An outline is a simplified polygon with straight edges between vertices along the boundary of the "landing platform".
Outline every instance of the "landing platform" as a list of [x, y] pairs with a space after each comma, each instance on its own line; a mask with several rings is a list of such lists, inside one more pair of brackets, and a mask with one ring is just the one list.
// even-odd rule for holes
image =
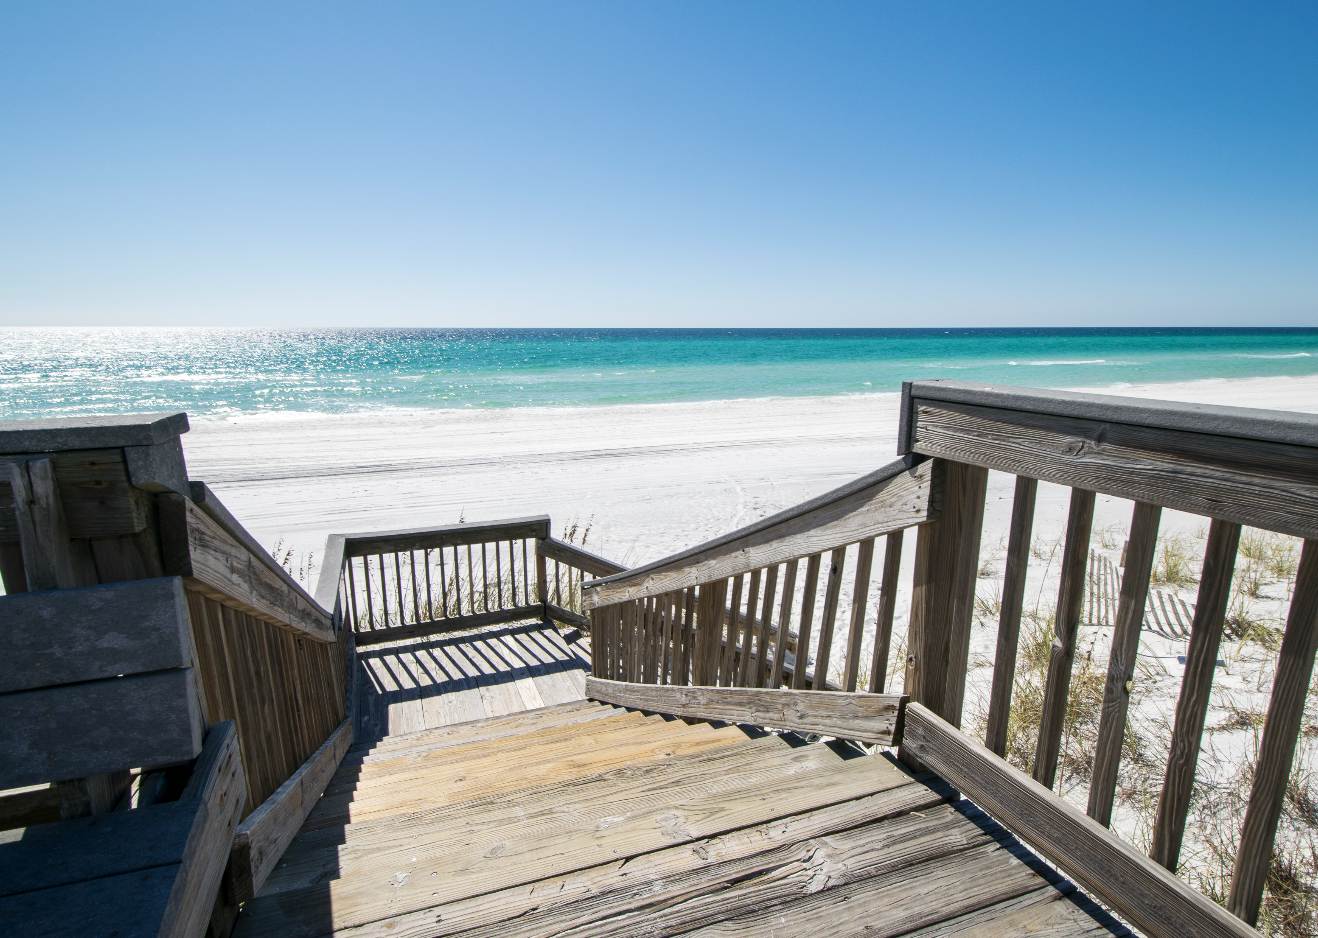
[[677, 935], [726, 936], [1071, 935], [1129, 934], [1026, 850], [1010, 834], [932, 776], [913, 776], [885, 755], [868, 755], [850, 744], [816, 742], [734, 726], [685, 722], [584, 700], [398, 735], [353, 748], [261, 893], [245, 905], [235, 933], [242, 938], [262, 936], [560, 936]]

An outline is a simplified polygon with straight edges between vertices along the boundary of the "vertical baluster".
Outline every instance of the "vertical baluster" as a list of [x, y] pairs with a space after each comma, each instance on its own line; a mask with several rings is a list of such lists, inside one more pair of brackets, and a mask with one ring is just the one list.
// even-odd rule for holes
[[403, 579], [401, 575], [401, 563], [400, 552], [396, 551], [393, 554], [395, 573], [395, 591], [397, 600], [396, 625], [403, 625], [406, 621], [405, 605], [402, 590], [403, 586]]
[[832, 551], [825, 593], [825, 601], [822, 613], [818, 648], [812, 690], [826, 690], [828, 685], [828, 668], [831, 658], [832, 644], [843, 574], [844, 573], [846, 549], [842, 547]]
[[1092, 526], [1095, 492], [1073, 487], [1064, 550], [1052, 648], [1049, 661], [1047, 681], [1032, 775], [1039, 782], [1050, 789], [1055, 783], [1067, 705], [1081, 609], [1084, 597], [1085, 569]]
[[360, 620], [358, 612], [357, 593], [353, 572], [353, 558], [349, 558], [348, 563], [346, 564], [353, 624], [353, 632], [360, 631]]
[[652, 612], [650, 651], [652, 660], [651, 683], [658, 685], [664, 683], [662, 679], [664, 651], [663, 641], [664, 635], [664, 595], [660, 595], [651, 598]]
[[727, 639], [723, 649], [723, 657], [720, 672], [720, 686], [736, 686], [735, 678], [737, 662], [736, 646], [741, 614], [740, 612], [746, 577], [742, 574], [732, 578], [731, 595], [729, 606], [729, 625]]
[[546, 558], [541, 551], [539, 542], [537, 542], [536, 556], [537, 602], [546, 608], [549, 603], [547, 564]]
[[977, 584], [982, 530], [988, 471], [983, 467], [965, 466], [961, 474], [962, 496], [961, 530], [958, 539], [948, 647], [947, 682], [944, 698], [948, 721], [959, 729], [961, 725]]
[[527, 605], [532, 605], [531, 594], [529, 584], [528, 539], [523, 538], [521, 542], [522, 546], [522, 559], [523, 595], [525, 601]]
[[657, 597], [648, 597], [644, 602], [645, 612], [645, 636], [644, 649], [645, 659], [643, 673], [645, 682], [657, 684], [656, 673], [656, 647], [657, 624], [656, 620], [657, 610]]
[[[513, 539], [508, 541], [509, 553], [510, 584], [511, 606], [515, 608], [518, 606], [518, 594], [516, 588], [517, 584], [516, 555]], [[525, 601], [529, 604], [529, 598]]]
[[421, 605], [419, 602], [419, 592], [415, 566], [415, 551], [409, 551], [409, 561], [410, 573], [412, 584], [412, 593], [414, 602], [413, 609], [413, 617], [414, 621], [421, 621]]
[[898, 530], [886, 536], [884, 563], [876, 627], [876, 636], [868, 688], [870, 693], [884, 693], [890, 653], [893, 622], [895, 614], [896, 598], [904, 535], [904, 531]]
[[667, 685], [670, 665], [670, 645], [672, 637], [672, 620], [671, 616], [672, 594], [665, 593], [655, 599], [659, 608], [658, 618], [658, 652], [656, 676], [656, 685]]
[[468, 585], [469, 601], [468, 614], [476, 614], [476, 603], [475, 588], [474, 567], [472, 545], [468, 544], [466, 547], [468, 578]]
[[1127, 561], [1109, 659], [1088, 804], [1088, 814], [1102, 825], [1109, 826], [1126, 726], [1130, 694], [1134, 678], [1139, 639], [1154, 557], [1161, 511], [1158, 506], [1137, 502], [1134, 507], [1127, 550]]
[[781, 688], [783, 681], [785, 658], [787, 653], [790, 633], [790, 622], [799, 565], [799, 559], [786, 564], [784, 583], [774, 648], [773, 663], [768, 686], [774, 689]]
[[387, 578], [383, 557], [383, 554], [377, 556], [381, 586], [382, 616], [382, 621], [380, 627], [388, 627], [389, 621], [388, 593]]
[[561, 582], [561, 573], [559, 560], [555, 559], [554, 564], [555, 603], [561, 608], [564, 608], [562, 597]]
[[857, 688], [861, 646], [867, 609], [868, 592], [871, 578], [874, 547], [874, 538], [861, 541], [858, 547], [856, 576], [853, 588], [851, 618], [848, 635], [846, 660], [845, 664], [843, 689], [853, 693]]
[[505, 607], [502, 587], [503, 583], [502, 578], [502, 573], [501, 542], [495, 540], [493, 547], [495, 556], [496, 576], [496, 595], [498, 607], [501, 611]]
[[677, 672], [678, 679], [676, 683], [680, 686], [687, 686], [690, 682], [690, 676], [693, 640], [694, 636], [693, 623], [695, 596], [695, 587], [684, 589], [682, 601], [680, 665]]
[[1005, 757], [1008, 725], [1017, 658], [1020, 626], [1038, 484], [1036, 479], [1017, 475], [1002, 592], [1000, 614], [985, 743], [986, 747], [1000, 757]]
[[1290, 774], [1318, 646], [1318, 540], [1305, 539], [1282, 644], [1280, 648], [1269, 705], [1227, 905], [1228, 909], [1251, 926], [1256, 922]]
[[[708, 627], [703, 620], [698, 622], [698, 628], [707, 632], [702, 650], [701, 660], [704, 676], [704, 685], [716, 685], [717, 675], [725, 623], [728, 619], [726, 605], [728, 586], [728, 579], [721, 579], [708, 586], [710, 593]], [[698, 633], [697, 645], [701, 644]], [[702, 593], [707, 589], [702, 587]]]
[[[453, 616], [458, 617], [462, 616], [461, 595], [460, 562], [459, 563], [458, 547], [452, 546], [453, 558], [453, 583], [454, 587], [453, 596], [454, 609]], [[446, 612], [447, 610], [447, 598], [446, 596]], [[441, 550], [441, 562], [442, 560], [442, 548]]]
[[764, 588], [756, 645], [754, 674], [752, 685], [757, 688], [763, 688], [767, 679], [769, 634], [776, 591], [779, 568], [775, 565], [766, 570]]
[[433, 609], [433, 589], [431, 581], [431, 563], [429, 559], [429, 548], [426, 548], [423, 553], [425, 568], [425, 578], [427, 601], [427, 617], [428, 621], [435, 621]]
[[[745, 624], [741, 631], [742, 636], [739, 663], [735, 682], [730, 682], [728, 686], [749, 686], [751, 674], [750, 668], [756, 615], [756, 608], [758, 604], [763, 570], [751, 571], [749, 582]], [[731, 632], [737, 632], [735, 621]]]
[[632, 658], [633, 664], [631, 681], [641, 683], [645, 683], [645, 646], [646, 624], [646, 601], [644, 599], [633, 602], [636, 611], [632, 641]]
[[[1150, 858], [1172, 872], [1176, 871], [1210, 697], [1212, 682], [1229, 602], [1231, 581], [1241, 533], [1241, 525], [1214, 519], [1210, 527], [1190, 639], [1186, 654], [1186, 666], [1178, 700], [1167, 766], [1151, 838]], [[1128, 547], [1125, 581], [1130, 580], [1132, 564]]]
[[480, 546], [481, 550], [482, 586], [482, 610], [486, 612], [490, 611], [490, 588], [488, 572], [488, 567], [487, 544], [483, 541]]
[[806, 576], [803, 590], [801, 620], [798, 632], [797, 649], [795, 656], [792, 689], [805, 689], [806, 679], [806, 671], [809, 664], [814, 611], [821, 563], [821, 554], [813, 554], [807, 560]]

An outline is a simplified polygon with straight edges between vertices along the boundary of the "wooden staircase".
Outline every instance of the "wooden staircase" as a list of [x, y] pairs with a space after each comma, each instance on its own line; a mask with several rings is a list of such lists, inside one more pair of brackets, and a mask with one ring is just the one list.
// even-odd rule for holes
[[1109, 934], [1123, 930], [1031, 855], [1003, 829], [931, 776], [914, 776], [890, 759], [842, 742], [824, 743], [737, 726], [686, 722], [584, 700], [400, 736], [351, 751], [259, 895], [244, 906], [235, 933], [240, 936], [626, 935], [725, 934], [899, 935], [994, 928], [993, 934]]

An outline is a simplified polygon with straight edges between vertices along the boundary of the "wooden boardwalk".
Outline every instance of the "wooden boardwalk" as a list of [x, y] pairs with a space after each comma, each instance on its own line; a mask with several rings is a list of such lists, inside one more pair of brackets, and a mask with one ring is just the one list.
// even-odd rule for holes
[[580, 679], [580, 669], [568, 667], [572, 646], [537, 626], [520, 626], [369, 651], [359, 672], [377, 724], [393, 732], [353, 747], [262, 891], [242, 908], [237, 936], [411, 936], [764, 935], [1127, 934], [1120, 926], [1033, 856], [999, 826], [932, 776], [913, 776], [884, 754], [741, 727], [677, 720], [579, 699], [516, 711], [518, 701], [539, 701]]
[[589, 656], [589, 644], [575, 628], [561, 632], [536, 621], [423, 639], [368, 646], [358, 650], [356, 740], [360, 743], [583, 699]]

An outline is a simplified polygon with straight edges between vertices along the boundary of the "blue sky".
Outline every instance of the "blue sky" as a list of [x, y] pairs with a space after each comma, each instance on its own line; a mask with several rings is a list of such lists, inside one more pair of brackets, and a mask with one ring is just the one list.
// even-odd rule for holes
[[807, 3], [749, 2], [31, 3], [0, 5], [0, 325], [844, 326], [1318, 324], [1318, 5], [1311, 3]]

